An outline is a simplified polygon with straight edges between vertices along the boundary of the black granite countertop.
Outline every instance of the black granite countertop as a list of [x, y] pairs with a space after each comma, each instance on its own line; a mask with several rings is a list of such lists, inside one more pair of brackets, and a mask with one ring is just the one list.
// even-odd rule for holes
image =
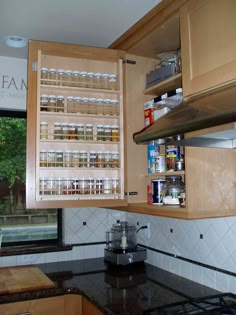
[[0, 303], [6, 303], [31, 299], [48, 297], [73, 293], [85, 296], [101, 310], [106, 314], [123, 315], [133, 314], [137, 315], [142, 314], [146, 311], [153, 308], [178, 302], [185, 301], [191, 298], [195, 298], [213, 295], [219, 292], [214, 290], [148, 264], [139, 264], [122, 268], [111, 266], [105, 263], [103, 259], [92, 259], [53, 263], [41, 264], [37, 265], [55, 284], [55, 288], [51, 289], [19, 293], [20, 294], [0, 295]]

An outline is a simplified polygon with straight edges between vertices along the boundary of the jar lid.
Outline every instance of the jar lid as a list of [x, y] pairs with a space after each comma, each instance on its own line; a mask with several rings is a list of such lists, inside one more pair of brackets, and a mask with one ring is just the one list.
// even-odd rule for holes
[[67, 96], [67, 100], [73, 100], [75, 98], [72, 96]]
[[47, 72], [48, 70], [48, 68], [44, 67], [43, 68], [42, 66], [41, 71], [43, 71]]
[[93, 124], [86, 124], [86, 127], [93, 127]]
[[40, 124], [46, 124], [44, 125], [49, 124], [47, 122], [43, 121], [44, 122], [40, 122]]
[[66, 71], [63, 69], [58, 69], [57, 72], [60, 73], [64, 73]]
[[48, 95], [47, 94], [43, 94], [42, 93], [41, 98], [48, 98]]
[[59, 96], [58, 94], [57, 99], [64, 99], [64, 96], [60, 95]]
[[77, 76], [81, 73], [80, 72], [76, 70], [76, 71], [71, 72], [73, 73], [73, 75]]
[[56, 69], [52, 68], [51, 69], [50, 67], [49, 72], [56, 72]]
[[54, 95], [49, 95], [49, 98], [56, 98], [56, 96]]
[[72, 70], [65, 70], [65, 74], [69, 75], [72, 74]]

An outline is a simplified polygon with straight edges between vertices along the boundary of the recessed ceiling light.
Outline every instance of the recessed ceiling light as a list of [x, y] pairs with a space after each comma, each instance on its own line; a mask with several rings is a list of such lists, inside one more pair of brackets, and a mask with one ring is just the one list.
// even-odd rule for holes
[[24, 38], [17, 36], [5, 36], [3, 40], [6, 46], [7, 45], [9, 47], [18, 48], [22, 48], [27, 46], [28, 42], [28, 40]]

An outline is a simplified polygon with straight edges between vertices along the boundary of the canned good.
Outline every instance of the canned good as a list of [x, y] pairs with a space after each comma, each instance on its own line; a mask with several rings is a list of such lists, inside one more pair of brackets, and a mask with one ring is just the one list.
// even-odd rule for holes
[[178, 159], [179, 161], [181, 157], [180, 147], [178, 146], [166, 146], [166, 167], [167, 171], [170, 170], [175, 170], [175, 163]]
[[166, 180], [160, 179], [154, 179], [156, 180], [152, 180], [152, 204], [157, 205], [163, 204], [164, 190], [163, 190]]
[[156, 145], [154, 141], [153, 141], [149, 143], [147, 147], [148, 165], [148, 173], [150, 174], [155, 173], [155, 160], [156, 156], [159, 156], [160, 152], [160, 146]]
[[165, 172], [166, 168], [166, 165], [165, 156], [166, 155], [162, 154], [155, 157], [155, 171], [156, 173]]

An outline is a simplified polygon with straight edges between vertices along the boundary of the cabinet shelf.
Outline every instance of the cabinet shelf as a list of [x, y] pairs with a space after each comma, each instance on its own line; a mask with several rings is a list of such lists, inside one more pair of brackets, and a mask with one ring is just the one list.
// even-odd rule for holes
[[166, 217], [179, 218], [184, 219], [188, 219], [188, 210], [187, 208], [174, 205], [173, 206], [165, 205], [150, 205], [146, 203], [142, 202], [144, 203], [132, 203], [128, 204], [128, 206], [121, 207], [117, 207], [114, 209], [137, 213], [138, 213], [161, 216]]
[[57, 85], [47, 85], [41, 84], [41, 89], [42, 91], [49, 90], [49, 91], [54, 90], [59, 90], [57, 91], [61, 93], [60, 94], [64, 91], [78, 91], [92, 93], [98, 93], [111, 94], [118, 95], [120, 94], [120, 90], [99, 89], [94, 88], [78, 87], [63, 86]]
[[86, 114], [76, 113], [58, 112], [52, 112], [40, 111], [40, 116], [43, 117], [57, 117], [64, 118], [69, 117], [69, 118], [73, 117], [80, 118], [87, 118], [104, 119], [112, 119], [117, 120], [121, 117], [118, 115], [106, 115]]
[[175, 75], [152, 86], [144, 90], [144, 94], [147, 95], [152, 95], [159, 96], [172, 90], [182, 87], [182, 75], [183, 74], [179, 73]]
[[159, 177], [168, 176], [178, 176], [178, 175], [180, 176], [185, 175], [185, 171], [168, 171], [164, 172], [150, 174], [147, 174], [144, 176], [150, 179], [155, 179]]

